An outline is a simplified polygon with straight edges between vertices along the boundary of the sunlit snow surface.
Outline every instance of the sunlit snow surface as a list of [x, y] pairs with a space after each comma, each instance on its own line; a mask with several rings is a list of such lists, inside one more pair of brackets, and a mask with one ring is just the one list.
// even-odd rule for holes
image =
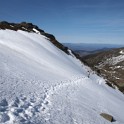
[[5, 124], [107, 124], [111, 123], [100, 116], [100, 113], [104, 112], [112, 115], [116, 121], [112, 123], [116, 124], [124, 124], [124, 95], [117, 90], [115, 90], [107, 86], [102, 78], [99, 77], [87, 67], [82, 64], [75, 58], [66, 54], [57, 48], [50, 42], [48, 38], [39, 34], [34, 33], [30, 33], [22, 31], [0, 30], [0, 124], [4, 123]]
[[107, 59], [105, 63], [106, 64], [116, 65], [118, 63], [124, 61], [124, 55], [118, 55], [120, 56], [109, 58], [111, 59]]

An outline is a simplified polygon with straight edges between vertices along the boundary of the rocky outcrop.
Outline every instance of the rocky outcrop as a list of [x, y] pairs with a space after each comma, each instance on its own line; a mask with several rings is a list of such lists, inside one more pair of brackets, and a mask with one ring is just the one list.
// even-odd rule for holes
[[113, 122], [114, 121], [113, 116], [110, 115], [105, 113], [101, 113], [100, 115], [105, 119], [111, 122]]
[[32, 29], [35, 29], [42, 33], [44, 33], [44, 31], [40, 29], [35, 25], [34, 25], [31, 23], [24, 22], [20, 23], [9, 23], [5, 21], [1, 21], [3, 22], [0, 22], [0, 29], [4, 29], [5, 31], [5, 29], [16, 30], [14, 31], [21, 30], [31, 32], [36, 32]]

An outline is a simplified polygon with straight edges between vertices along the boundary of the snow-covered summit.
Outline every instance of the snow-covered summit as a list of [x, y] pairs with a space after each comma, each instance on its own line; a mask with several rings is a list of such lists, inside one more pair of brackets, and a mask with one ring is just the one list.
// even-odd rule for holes
[[43, 30], [41, 29], [37, 26], [31, 23], [26, 22], [16, 23], [10, 23], [5, 21], [1, 21], [3, 22], [0, 22], [0, 29], [4, 30], [9, 29], [9, 30], [18, 31], [19, 30], [28, 32], [40, 34], [47, 37], [51, 43], [52, 43], [57, 47], [66, 53], [69, 54], [68, 49], [68, 48], [59, 43], [54, 36], [54, 35], [47, 33]]
[[1, 29], [0, 32], [0, 124], [109, 124], [111, 123], [100, 116], [101, 113], [107, 113], [113, 116], [114, 120], [117, 120], [113, 123], [118, 124], [123, 124], [124, 122], [123, 114], [124, 110], [124, 95], [120, 92], [109, 87], [104, 83], [106, 83], [104, 79], [96, 75], [91, 69], [80, 62], [73, 54], [71, 50], [67, 50], [69, 54], [67, 54], [54, 45], [51, 39], [45, 35], [41, 34], [33, 28], [34, 32], [29, 32], [22, 30]]

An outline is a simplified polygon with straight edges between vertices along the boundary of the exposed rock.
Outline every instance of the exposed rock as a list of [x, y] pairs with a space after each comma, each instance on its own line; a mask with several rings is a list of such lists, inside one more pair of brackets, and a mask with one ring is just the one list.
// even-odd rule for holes
[[1, 21], [3, 22], [0, 22], [0, 29], [4, 29], [5, 31], [5, 29], [16, 30], [14, 31], [21, 30], [31, 32], [36, 32], [32, 29], [35, 29], [39, 31], [40, 33], [44, 33], [44, 31], [40, 29], [35, 25], [34, 25], [31, 23], [24, 22], [20, 23], [9, 23], [5, 21]]
[[105, 113], [101, 113], [100, 115], [105, 119], [111, 122], [113, 122], [113, 116], [110, 115]]

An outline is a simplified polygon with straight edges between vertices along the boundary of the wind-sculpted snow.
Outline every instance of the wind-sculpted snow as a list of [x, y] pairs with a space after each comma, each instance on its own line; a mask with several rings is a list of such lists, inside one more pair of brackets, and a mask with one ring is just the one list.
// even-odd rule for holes
[[36, 33], [30, 33], [22, 31], [0, 30], [0, 124], [109, 124], [111, 123], [100, 116], [102, 112], [110, 114], [114, 117], [115, 120], [114, 124], [123, 124], [124, 122], [123, 114], [124, 110], [124, 97], [122, 93], [107, 86], [105, 80], [98, 76], [86, 66], [76, 59], [70, 51], [71, 55], [70, 56], [66, 54], [57, 48], [50, 42], [48, 38]]
[[[69, 75], [71, 76], [72, 75], [76, 74], [83, 73], [83, 70], [81, 69], [81, 65], [79, 65], [77, 60], [72, 59], [72, 57], [70, 56], [64, 55], [66, 54], [57, 48], [51, 43], [49, 41], [47, 38], [39, 34], [25, 32], [23, 31], [17, 31], [19, 32], [8, 30], [0, 30], [0, 44], [1, 50], [3, 57], [4, 61], [8, 61], [8, 65], [10, 69], [13, 68], [18, 68], [24, 72], [38, 73], [39, 76], [40, 74], [41, 79], [49, 79], [54, 78], [52, 79], [59, 77], [65, 77]], [[6, 66], [6, 63], [2, 63], [5, 64]], [[14, 64], [14, 67], [10, 67], [13, 66]], [[48, 75], [49, 77], [45, 76]], [[7, 60], [8, 58], [9, 60], [9, 61]]]

